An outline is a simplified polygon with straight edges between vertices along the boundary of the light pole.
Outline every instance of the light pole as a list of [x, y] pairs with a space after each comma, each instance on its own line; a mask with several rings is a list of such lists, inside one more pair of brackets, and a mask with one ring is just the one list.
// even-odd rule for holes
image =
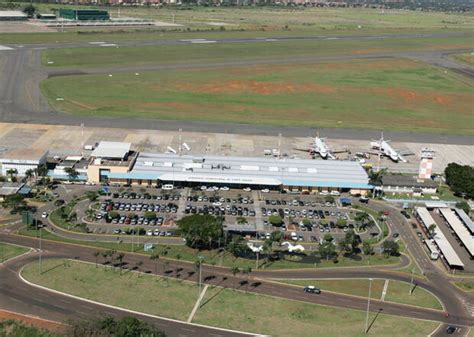
[[202, 280], [202, 270], [201, 265], [202, 267], [202, 261], [204, 258], [204, 257], [200, 255], [198, 256], [199, 266], [199, 295], [201, 294]]
[[36, 224], [38, 231], [39, 229], [39, 274], [42, 274], [42, 228], [38, 228], [38, 223]]
[[366, 315], [365, 332], [367, 335], [368, 331], [368, 322], [369, 314], [370, 304], [371, 294], [372, 278], [370, 278], [369, 281], [369, 288], [368, 299]]
[[412, 295], [413, 291], [413, 287], [414, 271], [416, 269], [412, 268], [411, 271], [411, 280], [410, 284], [409, 295]]
[[256, 254], [256, 269], [258, 269], [259, 255], [259, 251], [257, 251]]

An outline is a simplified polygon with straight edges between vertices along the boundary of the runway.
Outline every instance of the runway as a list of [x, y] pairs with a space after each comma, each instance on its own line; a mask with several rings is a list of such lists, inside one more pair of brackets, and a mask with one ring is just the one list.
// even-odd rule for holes
[[[0, 121], [9, 122], [63, 125], [78, 125], [82, 123], [86, 126], [160, 130], [175, 131], [180, 128], [189, 132], [209, 132], [257, 135], [274, 135], [280, 133], [286, 137], [313, 135], [314, 131], [310, 128], [247, 124], [236, 124], [131, 118], [116, 118], [86, 117], [70, 115], [53, 111], [40, 92], [38, 83], [47, 78], [53, 76], [115, 72], [154, 71], [167, 69], [194, 68], [208, 69], [218, 67], [266, 64], [287, 64], [295, 62], [310, 63], [340, 60], [380, 58], [405, 58], [423, 61], [436, 66], [452, 70], [469, 78], [474, 77], [474, 71], [466, 66], [448, 59], [449, 54], [473, 52], [473, 49], [431, 50], [419, 52], [371, 53], [360, 55], [330, 55], [296, 58], [241, 60], [236, 59], [223, 62], [207, 62], [196, 64], [178, 64], [92, 68], [77, 69], [73, 68], [49, 69], [41, 66], [40, 55], [42, 50], [56, 48], [104, 48], [97, 44], [84, 43], [52, 44], [12, 45], [6, 45], [13, 49], [0, 52], [6, 59], [0, 71]], [[424, 34], [362, 35], [279, 37], [272, 37], [270, 42], [263, 42], [266, 38], [234, 38], [214, 39], [215, 43], [277, 43], [281, 41], [361, 40], [368, 39], [395, 39], [444, 37], [473, 35], [465, 33], [446, 33], [444, 34]], [[386, 132], [393, 141], [407, 141], [425, 143], [464, 144], [471, 145], [474, 141], [473, 136], [435, 134], [414, 132], [394, 132]], [[321, 130], [337, 139], [363, 139], [379, 137], [379, 131], [373, 130], [330, 128]], [[178, 39], [174, 40], [126, 41], [116, 42], [117, 46], [136, 46], [187, 44], [193, 43], [193, 39]]]

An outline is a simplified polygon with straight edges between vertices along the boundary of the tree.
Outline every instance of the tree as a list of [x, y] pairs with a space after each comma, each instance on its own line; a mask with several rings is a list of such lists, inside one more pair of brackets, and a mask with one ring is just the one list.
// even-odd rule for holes
[[136, 218], [137, 216], [135, 213], [131, 212], [129, 212], [127, 216], [128, 216], [129, 220], [130, 218], [131, 220]]
[[185, 244], [193, 248], [206, 249], [210, 249], [218, 245], [218, 242], [224, 237], [223, 222], [223, 218], [210, 215], [190, 215], [192, 216], [187, 216], [177, 221], [179, 232], [187, 242]]
[[432, 238], [433, 237], [435, 233], [435, 230], [437, 226], [436, 224], [430, 224], [428, 228], [430, 234]]
[[46, 164], [42, 164], [41, 166], [40, 164], [36, 170], [37, 175], [41, 177], [43, 177], [47, 176], [48, 170], [47, 166]]
[[236, 218], [236, 223], [240, 225], [244, 225], [248, 223], [246, 218], [244, 217], [239, 216], [239, 217]]
[[470, 210], [470, 206], [469, 205], [466, 201], [462, 200], [464, 201], [460, 201], [455, 204], [455, 207], [461, 209], [467, 214], [469, 214]]
[[115, 219], [120, 217], [120, 214], [118, 212], [114, 211], [110, 211], [109, 210], [108, 215], [111, 219]]
[[460, 196], [469, 198], [474, 200], [474, 167], [467, 165], [460, 165], [456, 163], [450, 163], [445, 169], [446, 182], [450, 187], [455, 194]]
[[91, 318], [80, 320], [76, 320], [68, 322], [65, 335], [75, 337], [98, 336], [131, 337], [166, 337], [166, 334], [161, 331], [151, 324], [133, 317], [126, 316], [116, 319], [110, 316], [104, 316], [90, 316]]
[[328, 242], [332, 242], [334, 240], [333, 236], [329, 233], [326, 233], [323, 238], [324, 241]]
[[85, 211], [86, 216], [89, 220], [93, 220], [95, 216], [95, 210], [90, 208], [89, 208]]
[[283, 222], [282, 218], [278, 215], [270, 215], [268, 219], [269, 223], [275, 226], [280, 226], [284, 223]]
[[240, 271], [240, 270], [237, 266], [234, 266], [230, 268], [230, 271], [233, 275], [235, 279], [236, 273], [237, 275]]
[[151, 211], [148, 211], [144, 213], [144, 218], [150, 221], [151, 220], [157, 219], [155, 218], [157, 217], [155, 212]]
[[246, 291], [248, 290], [249, 278], [251, 271], [252, 273], [252, 268], [250, 266], [246, 266], [242, 269], [242, 273], [246, 275], [247, 276], [246, 285]]
[[348, 244], [349, 246], [350, 244], [350, 250], [353, 254], [357, 252], [358, 252], [358, 246], [360, 245], [361, 241], [361, 239], [359, 235], [355, 234], [356, 233], [352, 230], [349, 230], [345, 235], [345, 239]]
[[251, 251], [247, 244], [247, 241], [242, 238], [242, 236], [238, 235], [232, 235], [231, 240], [226, 244], [225, 249], [233, 255], [233, 256], [238, 257], [244, 257], [248, 255]]
[[320, 256], [327, 259], [328, 260], [335, 255], [335, 251], [336, 251], [334, 243], [333, 244], [334, 239], [332, 235], [328, 233], [326, 233], [323, 238], [323, 243], [320, 245], [319, 250]]
[[372, 185], [376, 186], [380, 186], [382, 183], [382, 179], [387, 170], [385, 169], [381, 169], [377, 171], [375, 170], [370, 170], [369, 177], [369, 183]]
[[10, 180], [13, 181], [14, 175], [16, 175], [18, 173], [17, 169], [8, 169], [6, 172], [7, 175], [10, 176]]
[[150, 260], [154, 261], [155, 263], [155, 272], [157, 275], [158, 271], [158, 263], [160, 256], [157, 252], [153, 252], [151, 256], [150, 255]]
[[342, 252], [343, 254], [350, 250], [348, 241], [344, 238], [343, 238], [339, 240], [338, 245], [341, 254]]
[[36, 7], [31, 4], [27, 4], [23, 9], [23, 11], [26, 15], [27, 13], [28, 18], [32, 18], [33, 17], [35, 12], [36, 12]]
[[29, 169], [25, 171], [25, 176], [28, 182], [30, 182], [32, 177], [34, 176], [34, 170], [30, 169]]
[[98, 193], [95, 191], [87, 191], [85, 194], [91, 203], [92, 202], [98, 199]]
[[67, 175], [70, 180], [74, 180], [78, 178], [79, 174], [73, 167], [66, 167], [64, 170], [64, 171]]
[[346, 226], [347, 226], [347, 221], [345, 219], [339, 218], [338, 220], [337, 218], [336, 225], [337, 227], [342, 228]]
[[311, 221], [308, 219], [306, 218], [302, 220], [302, 224], [309, 230], [311, 230], [312, 226]]
[[335, 198], [331, 195], [326, 195], [324, 198], [325, 202], [333, 203], [335, 202]]
[[383, 253], [385, 257], [394, 256], [398, 256], [399, 254], [399, 245], [397, 242], [391, 240], [387, 240], [382, 243]]
[[93, 254], [93, 255], [95, 258], [96, 269], [98, 266], [98, 258], [101, 254], [101, 252], [99, 251], [95, 251]]
[[373, 253], [373, 249], [369, 240], [364, 240], [362, 243], [362, 250], [365, 255], [372, 255]]

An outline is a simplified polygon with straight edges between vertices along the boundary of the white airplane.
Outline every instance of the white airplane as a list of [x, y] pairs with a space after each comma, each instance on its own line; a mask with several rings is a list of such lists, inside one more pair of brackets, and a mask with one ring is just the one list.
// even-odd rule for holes
[[316, 137], [311, 139], [313, 142], [308, 149], [301, 149], [297, 148], [296, 150], [304, 151], [309, 152], [313, 157], [317, 154], [323, 159], [335, 159], [334, 153], [347, 152], [349, 151], [347, 149], [333, 150], [330, 149], [326, 142], [326, 139], [324, 138], [319, 137], [319, 132]]
[[402, 161], [403, 162], [407, 162], [407, 160], [402, 156], [411, 155], [414, 153], [410, 152], [402, 153], [401, 151], [397, 151], [391, 146], [390, 141], [391, 140], [385, 140], [383, 136], [383, 131], [381, 134], [381, 138], [378, 140], [372, 140], [370, 143], [371, 148], [379, 150], [379, 153], [373, 153], [376, 154], [384, 155], [388, 157], [393, 161], [396, 162]]

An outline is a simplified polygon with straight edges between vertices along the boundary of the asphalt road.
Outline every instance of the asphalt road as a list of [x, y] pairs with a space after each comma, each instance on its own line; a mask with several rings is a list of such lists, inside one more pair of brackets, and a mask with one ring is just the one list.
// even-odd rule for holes
[[[395, 53], [377, 53], [361, 55], [327, 55], [299, 59], [295, 58], [264, 60], [230, 60], [226, 62], [213, 62], [190, 65], [159, 65], [128, 67], [109, 67], [89, 69], [46, 69], [40, 65], [40, 51], [49, 48], [104, 48], [97, 45], [86, 43], [58, 44], [28, 44], [20, 48], [12, 44], [13, 50], [1, 52], [7, 58], [0, 70], [0, 121], [9, 122], [67, 125], [78, 125], [83, 123], [87, 126], [166, 130], [177, 130], [181, 128], [185, 131], [269, 135], [275, 135], [280, 133], [284, 136], [311, 136], [315, 131], [309, 128], [246, 124], [235, 124], [164, 120], [155, 119], [83, 117], [54, 112], [39, 91], [39, 83], [50, 76], [56, 76], [67, 74], [87, 74], [123, 71], [146, 71], [166, 69], [174, 69], [179, 67], [208, 69], [214, 67], [223, 67], [239, 65], [264, 64], [282, 64], [298, 62], [322, 62], [330, 60], [340, 60], [368, 58], [403, 57], [419, 60], [441, 67], [453, 70], [468, 77], [474, 77], [472, 69], [445, 57], [451, 53], [470, 52], [474, 49], [435, 50], [431, 51]], [[414, 132], [387, 132], [387, 136], [394, 141], [453, 144], [474, 144], [474, 136], [442, 135]], [[424, 38], [473, 35], [464, 33], [447, 33], [443, 34], [426, 34], [412, 35], [406, 34], [350, 36], [334, 36], [272, 37], [272, 40], [292, 41], [303, 40], [344, 40]], [[378, 137], [380, 132], [373, 130], [349, 129], [328, 129], [323, 132], [334, 138], [343, 139], [369, 139]], [[121, 46], [137, 46], [193, 43], [188, 40], [152, 40], [150, 41], [126, 41], [116, 42]], [[216, 43], [264, 43], [262, 39], [237, 39], [215, 39]]]

